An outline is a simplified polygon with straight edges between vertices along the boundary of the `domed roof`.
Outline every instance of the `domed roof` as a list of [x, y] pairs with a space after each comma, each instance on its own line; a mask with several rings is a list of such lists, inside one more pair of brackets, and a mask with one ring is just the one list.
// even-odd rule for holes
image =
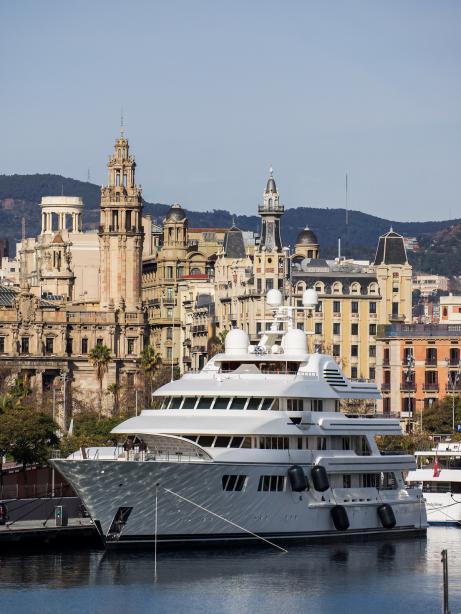
[[298, 234], [298, 236], [296, 240], [296, 244], [307, 245], [318, 245], [318, 241], [317, 237], [313, 231], [307, 226]]
[[266, 186], [265, 194], [273, 193], [276, 193], [277, 191], [275, 180], [273, 176], [273, 170], [271, 166], [269, 172], [269, 177]]
[[186, 217], [186, 215], [180, 204], [176, 203], [170, 207], [170, 208], [166, 216], [166, 220], [169, 221], [179, 222], [183, 221]]

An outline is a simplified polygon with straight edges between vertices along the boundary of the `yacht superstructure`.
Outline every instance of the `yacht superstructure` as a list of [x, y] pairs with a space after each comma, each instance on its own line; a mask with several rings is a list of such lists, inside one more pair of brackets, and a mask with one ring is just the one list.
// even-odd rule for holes
[[[349, 381], [331, 356], [307, 352], [307, 333], [292, 327], [292, 308], [282, 306], [280, 292], [270, 291], [266, 300], [274, 306], [274, 320], [257, 345], [250, 345], [248, 335], [238, 328], [228, 331], [224, 353], [214, 356], [199, 373], [189, 373], [154, 392], [162, 409], [142, 411], [139, 416], [126, 420], [112, 431], [125, 440], [123, 447], [72, 455], [68, 459], [52, 461], [82, 499], [107, 546], [134, 543], [245, 540], [259, 536], [267, 538], [309, 538], [400, 533], [419, 534], [426, 530], [426, 515], [420, 489], [406, 488], [402, 474], [415, 467], [414, 456], [381, 456], [374, 437], [380, 435], [401, 433], [399, 421], [382, 418], [350, 417], [339, 411], [340, 400], [374, 400], [380, 396], [374, 383]], [[304, 298], [308, 306], [316, 301], [315, 292], [307, 290]]]

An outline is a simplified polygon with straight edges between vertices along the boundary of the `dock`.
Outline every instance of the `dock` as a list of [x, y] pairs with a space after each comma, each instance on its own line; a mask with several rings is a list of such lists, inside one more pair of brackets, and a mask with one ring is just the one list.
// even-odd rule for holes
[[91, 520], [87, 518], [69, 518], [68, 522], [66, 526], [57, 526], [55, 520], [41, 521], [43, 520], [25, 520], [13, 522], [8, 522], [4, 525], [0, 525], [0, 546], [2, 550], [6, 547], [35, 546], [74, 546], [85, 547], [90, 546], [97, 547], [101, 545], [96, 528]]

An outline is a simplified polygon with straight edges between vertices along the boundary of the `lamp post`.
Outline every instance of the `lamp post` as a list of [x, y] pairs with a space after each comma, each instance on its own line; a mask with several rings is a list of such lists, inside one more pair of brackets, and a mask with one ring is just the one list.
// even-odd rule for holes
[[[452, 397], [452, 428], [455, 432], [455, 392], [457, 388], [458, 383], [460, 379], [461, 371], [461, 359], [456, 366], [456, 372], [452, 371], [452, 372], [448, 371], [448, 375], [447, 380], [451, 387]], [[448, 369], [450, 365], [450, 361], [447, 357], [446, 363]], [[454, 373], [452, 377], [450, 377], [450, 373]]]
[[413, 430], [414, 414], [413, 406], [410, 401], [411, 397], [411, 392], [410, 385], [412, 382], [412, 375], [414, 371], [415, 364], [415, 360], [413, 354], [408, 354], [406, 363], [405, 380], [407, 386], [408, 396], [408, 402], [407, 409], [410, 409], [409, 414], [410, 412], [410, 432], [414, 431]]

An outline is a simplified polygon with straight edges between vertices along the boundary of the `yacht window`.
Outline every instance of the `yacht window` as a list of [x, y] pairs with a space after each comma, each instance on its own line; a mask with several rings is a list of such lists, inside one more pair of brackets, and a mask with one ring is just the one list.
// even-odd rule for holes
[[162, 404], [161, 408], [163, 409], [167, 409], [170, 403], [171, 399], [171, 397], [165, 397]]
[[230, 407], [231, 410], [243, 410], [245, 407], [247, 399], [246, 398], [234, 397], [232, 400]]
[[172, 397], [170, 407], [169, 405], [169, 409], [179, 409], [182, 401], [182, 397]]
[[251, 437], [245, 437], [241, 446], [243, 448], [251, 448], [252, 446], [252, 444]]
[[345, 450], [349, 450], [351, 449], [350, 444], [350, 438], [348, 437], [342, 437], [342, 449]]
[[230, 437], [218, 436], [214, 444], [214, 447], [225, 447], [227, 448], [229, 444], [231, 439]]
[[317, 437], [317, 450], [326, 450], [327, 448], [327, 442], [326, 437]]
[[264, 476], [260, 476], [258, 487], [258, 491], [277, 491], [279, 492], [284, 491], [285, 483], [285, 476], [277, 475], [268, 475]]
[[451, 482], [423, 482], [423, 492], [443, 493], [451, 491]]
[[197, 407], [197, 409], [210, 409], [212, 404], [213, 398], [201, 397], [198, 402]]
[[311, 411], [316, 412], [322, 412], [323, 410], [323, 400], [319, 399], [312, 399], [311, 402]]
[[391, 472], [384, 472], [380, 474], [380, 483], [379, 488], [382, 490], [392, 490], [397, 488], [397, 482], [395, 478], [395, 474]]
[[214, 404], [213, 409], [227, 409], [229, 402], [230, 398], [226, 397], [217, 397]]
[[260, 437], [259, 442], [259, 447], [262, 449], [289, 449], [289, 437]]
[[262, 399], [257, 397], [253, 397], [249, 399], [247, 407], [247, 410], [258, 410]]
[[287, 399], [287, 410], [290, 411], [303, 411], [303, 399]]
[[243, 491], [247, 476], [243, 475], [224, 475], [222, 478], [222, 484], [223, 490], [228, 491]]
[[351, 475], [349, 474], [343, 474], [343, 488], [351, 488]]
[[185, 440], [186, 439], [192, 442], [197, 442], [198, 436], [183, 436]]
[[242, 437], [233, 437], [231, 441], [230, 446], [232, 448], [240, 448], [244, 438]]
[[212, 447], [215, 437], [213, 436], [200, 436], [198, 440], [199, 445], [203, 447]]
[[355, 450], [356, 454], [361, 455], [371, 455], [371, 451], [366, 438], [366, 437], [361, 436], [363, 437], [359, 437], [356, 443], [356, 448]]
[[185, 397], [184, 400], [182, 407], [182, 409], [194, 409], [197, 399], [194, 397]]
[[297, 440], [297, 446], [298, 450], [302, 450], [303, 448], [303, 439], [302, 437], [298, 437]]
[[272, 404], [273, 400], [272, 398], [264, 398], [262, 403], [261, 410], [269, 410]]
[[371, 473], [367, 474], [362, 474], [362, 487], [368, 488], [375, 487], [375, 488], [379, 487], [380, 483], [380, 474], [378, 473]]

